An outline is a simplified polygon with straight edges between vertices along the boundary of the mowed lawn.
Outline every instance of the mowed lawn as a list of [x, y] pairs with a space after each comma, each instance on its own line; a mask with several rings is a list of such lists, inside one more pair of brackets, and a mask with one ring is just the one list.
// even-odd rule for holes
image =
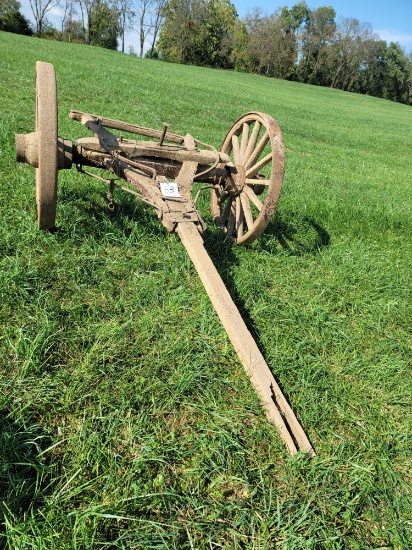
[[[95, 48], [0, 33], [0, 547], [10, 549], [187, 549], [412, 549], [412, 373], [412, 107], [339, 91], [237, 73], [162, 63]], [[72, 108], [159, 129], [166, 120], [174, 133], [187, 134], [218, 148], [234, 121], [246, 111], [263, 111], [274, 117], [282, 129], [286, 152], [286, 172], [279, 206], [264, 235], [248, 248], [227, 243], [211, 221], [207, 191], [198, 202], [208, 228], [204, 243], [272, 370], [317, 451], [316, 458], [288, 455], [275, 428], [269, 423], [178, 237], [167, 233], [149, 207], [117, 192], [115, 213], [108, 211], [105, 185], [73, 170], [59, 172], [57, 233], [36, 231], [35, 169], [14, 162], [14, 134], [34, 131], [35, 61], [53, 62], [57, 74], [60, 136], [73, 140], [88, 135], [87, 129], [67, 117]]]

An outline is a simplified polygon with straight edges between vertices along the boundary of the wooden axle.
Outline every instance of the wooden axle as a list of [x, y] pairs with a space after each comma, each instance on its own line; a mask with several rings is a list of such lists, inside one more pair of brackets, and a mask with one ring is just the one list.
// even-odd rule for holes
[[128, 158], [138, 161], [142, 157], [146, 157], [154, 159], [174, 160], [181, 163], [187, 160], [192, 160], [202, 164], [231, 164], [230, 156], [216, 151], [202, 150], [188, 150], [181, 146], [165, 144], [161, 145], [158, 143], [114, 138], [109, 143], [105, 143], [105, 147], [101, 145], [98, 138], [92, 138], [86, 137], [77, 139], [77, 147], [81, 147], [85, 151], [91, 151], [99, 153], [112, 153], [119, 152]]

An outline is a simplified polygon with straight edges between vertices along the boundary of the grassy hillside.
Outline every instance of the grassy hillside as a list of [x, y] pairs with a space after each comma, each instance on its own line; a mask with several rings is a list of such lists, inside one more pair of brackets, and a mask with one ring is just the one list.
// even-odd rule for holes
[[[406, 549], [412, 547], [411, 435], [412, 355], [412, 108], [378, 99], [250, 75], [136, 59], [116, 52], [0, 33], [0, 174], [1, 178], [0, 257], [0, 547], [15, 549], [165, 548], [302, 549]], [[36, 231], [34, 169], [14, 161], [14, 134], [34, 130], [35, 60], [54, 63], [58, 82], [60, 135], [73, 140], [88, 133], [67, 115], [72, 108], [157, 128], [166, 120], [175, 133], [188, 133], [218, 147], [238, 116], [252, 109], [269, 113], [280, 123], [287, 152], [286, 176], [277, 212], [263, 236], [248, 249], [229, 245], [212, 225], [206, 195], [199, 206], [210, 229], [205, 238], [206, 247], [317, 452], [317, 458], [288, 456], [274, 427], [267, 420], [178, 237], [167, 233], [149, 208], [118, 194], [116, 212], [110, 214], [102, 184], [72, 170], [59, 173], [58, 232], [51, 234]]]

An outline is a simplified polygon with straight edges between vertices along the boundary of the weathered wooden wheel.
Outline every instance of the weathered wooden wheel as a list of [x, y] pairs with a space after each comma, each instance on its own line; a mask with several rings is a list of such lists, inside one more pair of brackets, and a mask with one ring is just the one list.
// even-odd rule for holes
[[225, 233], [227, 237], [232, 239], [238, 244], [250, 244], [262, 234], [274, 213], [280, 194], [284, 173], [284, 152], [283, 141], [280, 128], [274, 119], [266, 114], [258, 112], [250, 112], [239, 118], [234, 124], [226, 136], [220, 151], [230, 155], [234, 167], [231, 178], [222, 185], [214, 187], [211, 196], [211, 210], [214, 221]]
[[53, 64], [41, 62], [36, 62], [36, 132], [38, 163], [36, 171], [36, 198], [39, 229], [51, 229], [55, 227], [57, 197], [58, 144], [57, 99], [56, 78]]

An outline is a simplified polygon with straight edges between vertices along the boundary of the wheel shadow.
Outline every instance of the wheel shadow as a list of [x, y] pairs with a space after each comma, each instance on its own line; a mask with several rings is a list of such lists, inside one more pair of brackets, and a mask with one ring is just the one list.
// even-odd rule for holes
[[299, 213], [287, 213], [276, 213], [274, 217], [269, 223], [264, 233], [259, 239], [259, 247], [267, 252], [274, 253], [281, 250], [292, 256], [300, 256], [319, 252], [323, 248], [329, 246], [330, 242], [330, 235], [317, 221], [310, 217]]
[[[288, 212], [280, 214], [277, 213], [267, 227], [264, 234], [250, 246], [255, 250], [261, 250], [274, 256], [285, 253], [291, 256], [301, 256], [318, 254], [322, 248], [329, 246], [330, 242], [330, 234], [314, 219], [297, 213]], [[261, 340], [259, 332], [249, 310], [239, 292], [237, 288], [232, 274], [233, 266], [239, 264], [238, 256], [234, 253], [234, 244], [226, 240], [219, 230], [214, 229], [206, 233], [204, 240], [205, 247], [239, 311], [246, 325], [264, 356], [267, 356], [265, 347]]]

